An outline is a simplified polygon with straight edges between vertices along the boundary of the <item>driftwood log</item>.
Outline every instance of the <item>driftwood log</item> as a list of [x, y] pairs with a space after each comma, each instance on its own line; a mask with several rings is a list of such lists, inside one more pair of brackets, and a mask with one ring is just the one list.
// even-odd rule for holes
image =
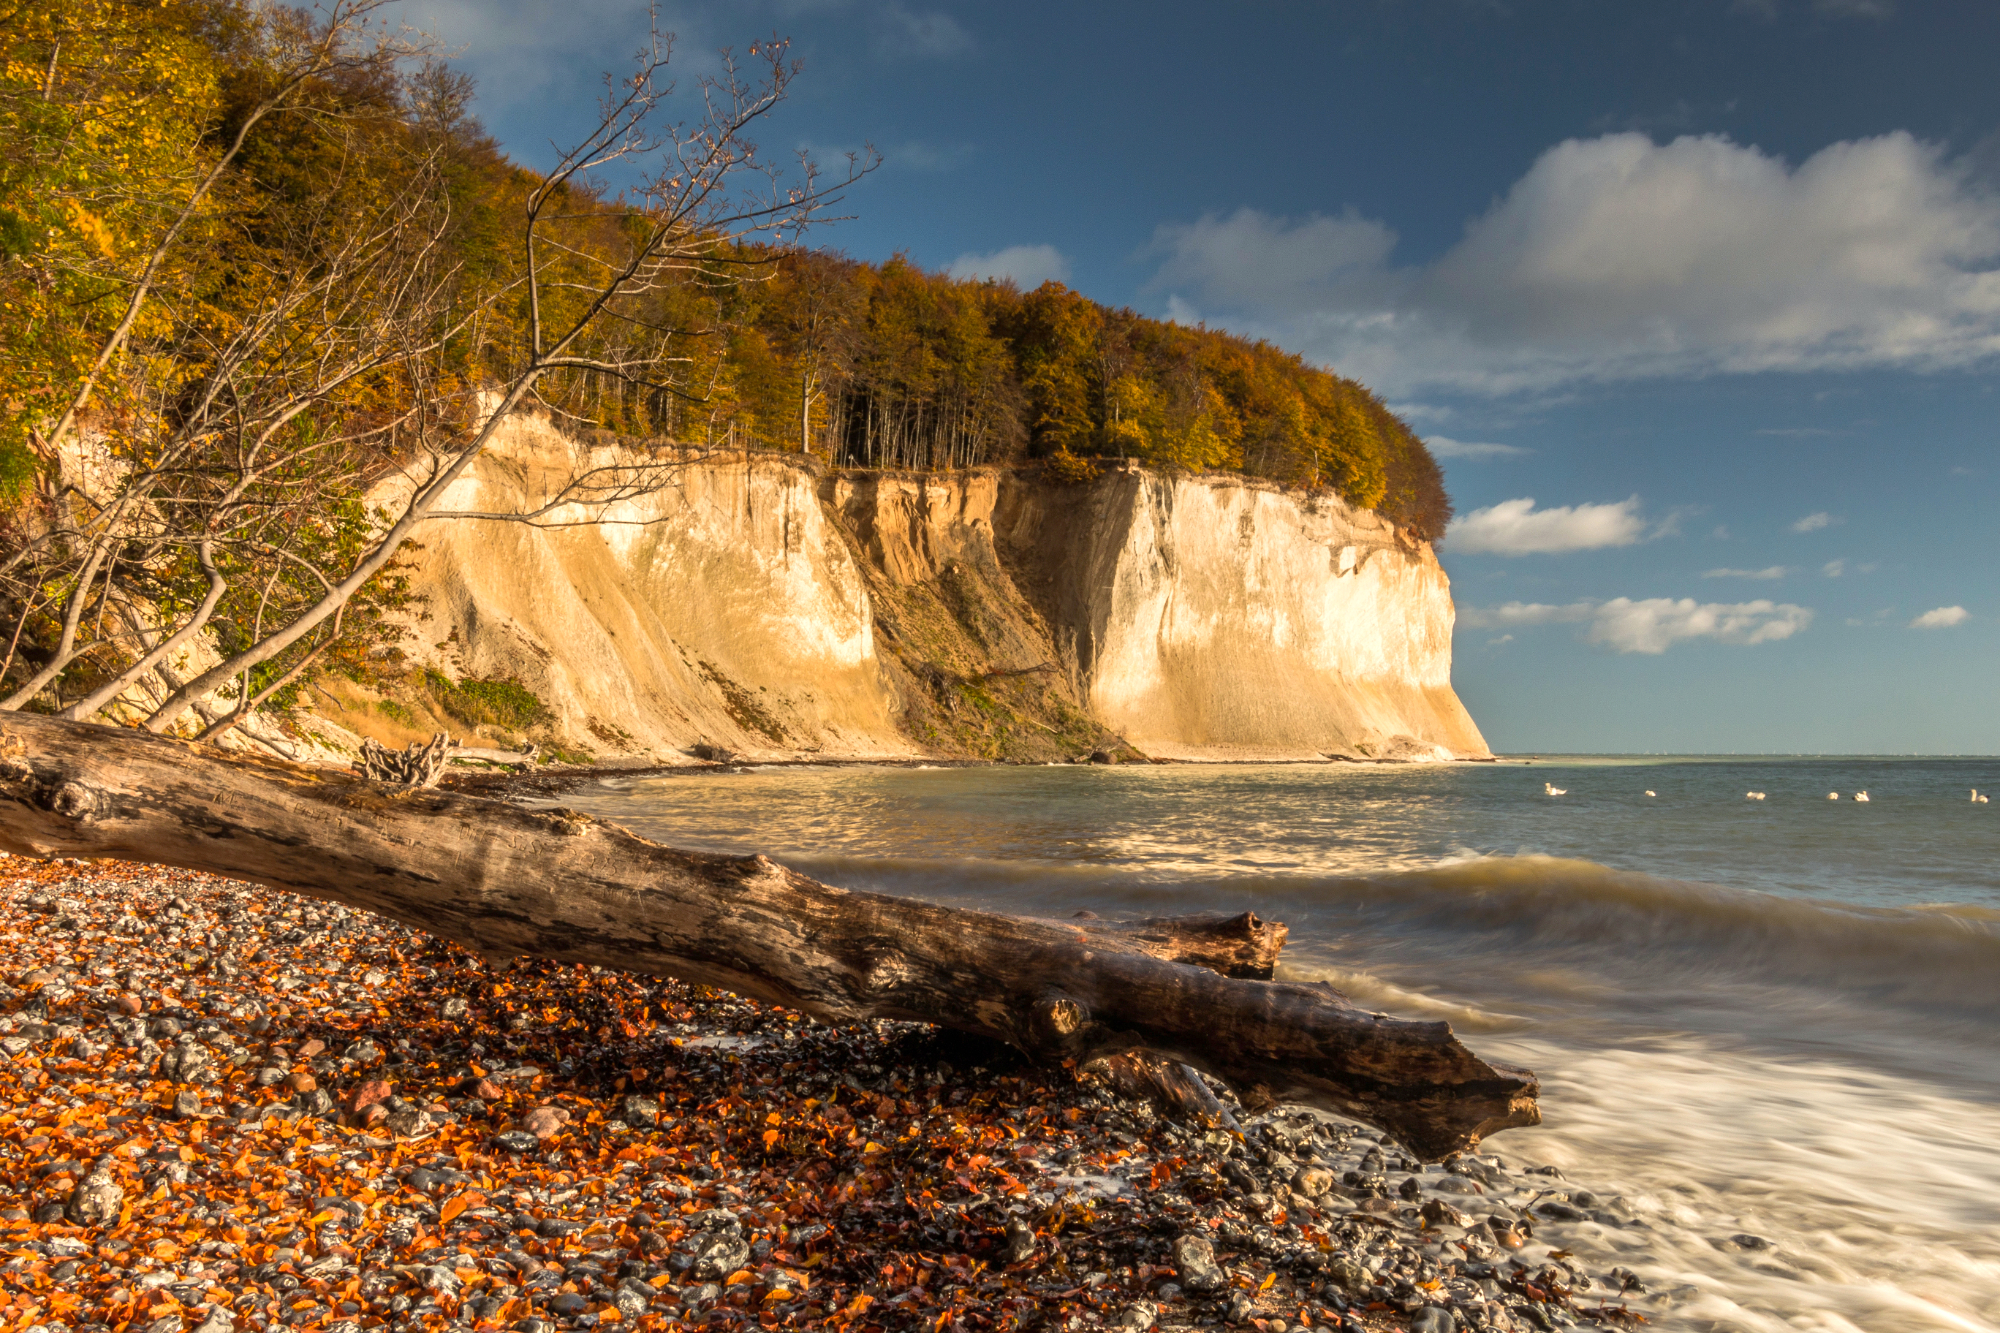
[[[1534, 1075], [1477, 1059], [1442, 1022], [1408, 1022], [1359, 1010], [1328, 986], [1243, 979], [1143, 951], [1180, 953], [1164, 924], [1132, 940], [1082, 922], [1034, 921], [828, 887], [760, 856], [728, 857], [675, 850], [567, 808], [537, 809], [250, 756], [138, 731], [0, 713], [0, 846], [15, 853], [115, 857], [218, 873], [380, 913], [502, 961], [520, 955], [603, 966], [716, 986], [836, 1022], [883, 1018], [927, 1022], [1005, 1040], [1038, 1060], [1088, 1063], [1138, 1052], [1154, 1062], [1184, 1062], [1233, 1085], [1254, 1103], [1293, 1100], [1376, 1124], [1423, 1158], [1436, 1160], [1502, 1128], [1538, 1123]], [[1274, 957], [1281, 934], [1245, 918], [1196, 942], [1219, 962], [1255, 968], [1258, 946]]]

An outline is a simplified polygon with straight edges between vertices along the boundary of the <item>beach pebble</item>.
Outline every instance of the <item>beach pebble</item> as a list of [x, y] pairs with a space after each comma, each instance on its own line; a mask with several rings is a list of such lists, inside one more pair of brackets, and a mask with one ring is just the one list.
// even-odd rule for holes
[[540, 1139], [548, 1139], [559, 1133], [570, 1117], [568, 1112], [561, 1107], [542, 1106], [531, 1109], [521, 1117], [520, 1128]]
[[721, 1230], [707, 1233], [693, 1246], [690, 1273], [695, 1280], [711, 1280], [724, 1278], [750, 1260], [751, 1247], [738, 1230]]
[[1332, 1172], [1322, 1167], [1305, 1167], [1298, 1170], [1292, 1178], [1291, 1187], [1294, 1193], [1310, 1199], [1317, 1199], [1324, 1195], [1333, 1187], [1335, 1178]]
[[1410, 1333], [1453, 1333], [1455, 1322], [1449, 1310], [1438, 1305], [1427, 1305], [1414, 1312], [1409, 1325]]
[[1034, 1229], [1018, 1216], [1009, 1216], [1003, 1227], [1003, 1262], [1011, 1265], [1025, 1262], [1035, 1253], [1035, 1238]]
[[406, 1107], [390, 1112], [383, 1124], [383, 1128], [398, 1138], [415, 1138], [431, 1132], [435, 1122], [430, 1112], [420, 1107]]
[[65, 1213], [70, 1221], [80, 1226], [103, 1226], [117, 1221], [124, 1198], [124, 1190], [113, 1175], [114, 1165], [110, 1158], [100, 1160], [73, 1190], [65, 1208], [57, 1208], [58, 1217]]
[[1420, 1215], [1425, 1222], [1434, 1227], [1448, 1224], [1462, 1228], [1470, 1225], [1470, 1219], [1447, 1201], [1437, 1198], [1432, 1198], [1424, 1203], [1420, 1210]]
[[1227, 1284], [1227, 1278], [1216, 1261], [1212, 1243], [1203, 1236], [1184, 1233], [1173, 1242], [1173, 1255], [1180, 1286], [1191, 1292], [1204, 1293], [1222, 1290]]
[[1155, 1305], [1146, 1301], [1137, 1301], [1126, 1307], [1110, 1326], [1126, 1333], [1147, 1333], [1156, 1323], [1159, 1311]]

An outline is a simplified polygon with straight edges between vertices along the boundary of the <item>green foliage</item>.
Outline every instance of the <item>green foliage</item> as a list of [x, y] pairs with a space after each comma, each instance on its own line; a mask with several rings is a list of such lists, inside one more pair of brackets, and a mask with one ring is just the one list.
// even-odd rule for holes
[[525, 731], [532, 727], [553, 721], [553, 714], [537, 696], [516, 681], [500, 679], [488, 680], [469, 678], [456, 682], [434, 670], [425, 670], [422, 682], [427, 692], [449, 716], [468, 726], [495, 725], [516, 731]]
[[1422, 539], [1439, 537], [1451, 516], [1440, 473], [1421, 442], [1365, 388], [1270, 345], [1207, 329], [1183, 327], [1104, 307], [1054, 282], [1023, 294], [1008, 283], [958, 281], [918, 269], [900, 255], [877, 267], [822, 254], [788, 254], [772, 258], [771, 279], [752, 288], [731, 309], [735, 330], [699, 426], [677, 432], [684, 442], [811, 450], [852, 466], [926, 469], [1040, 458], [1052, 477], [1079, 482], [1097, 474], [1096, 458], [1131, 458], [1172, 471], [1232, 470], [1310, 490], [1331, 489], [1356, 506], [1378, 509]]

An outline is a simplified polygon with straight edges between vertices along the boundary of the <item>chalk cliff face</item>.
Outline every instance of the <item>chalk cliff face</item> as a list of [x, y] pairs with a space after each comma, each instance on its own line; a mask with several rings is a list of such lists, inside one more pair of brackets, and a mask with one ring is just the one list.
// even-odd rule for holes
[[1231, 479], [1159, 476], [1132, 468], [1085, 489], [1015, 487], [999, 517], [1003, 543], [1023, 552], [1021, 564], [1055, 570], [1053, 619], [1075, 655], [1092, 713], [1146, 754], [1174, 758], [1416, 758], [1487, 757], [1486, 743], [1449, 684], [1453, 611], [1446, 577], [1429, 546], [1409, 543], [1385, 520], [1330, 498], [1313, 499]]
[[[1446, 580], [1428, 546], [1409, 544], [1374, 514], [1230, 479], [1165, 477], [1132, 469], [1074, 487], [994, 468], [934, 478], [829, 473], [793, 456], [739, 455], [677, 466], [670, 486], [616, 508], [607, 522], [550, 527], [462, 519], [425, 524], [407, 566], [420, 607], [413, 655], [450, 680], [511, 681], [540, 699], [550, 717], [479, 729], [502, 743], [524, 731], [596, 758], [678, 763], [700, 742], [753, 756], [1066, 758], [1098, 748], [1181, 759], [1485, 758], [1486, 745], [1449, 686], [1451, 606]], [[454, 489], [445, 507], [490, 512], [534, 507], [576, 467], [630, 458], [521, 419]], [[396, 743], [444, 724], [419, 689], [398, 702], [348, 688], [320, 716], [339, 729]]]

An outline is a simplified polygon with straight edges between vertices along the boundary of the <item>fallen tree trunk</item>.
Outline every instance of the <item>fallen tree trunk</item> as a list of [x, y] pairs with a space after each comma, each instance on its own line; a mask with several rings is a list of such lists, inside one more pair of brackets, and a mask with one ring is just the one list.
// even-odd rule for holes
[[[495, 961], [523, 955], [620, 969], [720, 987], [836, 1022], [880, 1018], [926, 1022], [1000, 1038], [1040, 1060], [1085, 1062], [1138, 1050], [1194, 1066], [1239, 1087], [1250, 1101], [1298, 1101], [1372, 1122], [1428, 1160], [1467, 1148], [1494, 1130], [1539, 1122], [1534, 1075], [1475, 1058], [1441, 1022], [1406, 1022], [1356, 1009], [1328, 986], [1245, 980], [1157, 956], [1083, 924], [1034, 921], [828, 887], [764, 858], [696, 854], [651, 843], [619, 827], [567, 809], [533, 809], [431, 789], [405, 788], [134, 731], [13, 713], [0, 718], [0, 847], [27, 854], [119, 857], [222, 874], [377, 912], [464, 945]], [[1251, 967], [1273, 928], [1239, 917], [1221, 953]], [[1194, 932], [1194, 946], [1215, 953], [1217, 933]], [[1164, 938], [1146, 942], [1169, 953], [1178, 946]]]

